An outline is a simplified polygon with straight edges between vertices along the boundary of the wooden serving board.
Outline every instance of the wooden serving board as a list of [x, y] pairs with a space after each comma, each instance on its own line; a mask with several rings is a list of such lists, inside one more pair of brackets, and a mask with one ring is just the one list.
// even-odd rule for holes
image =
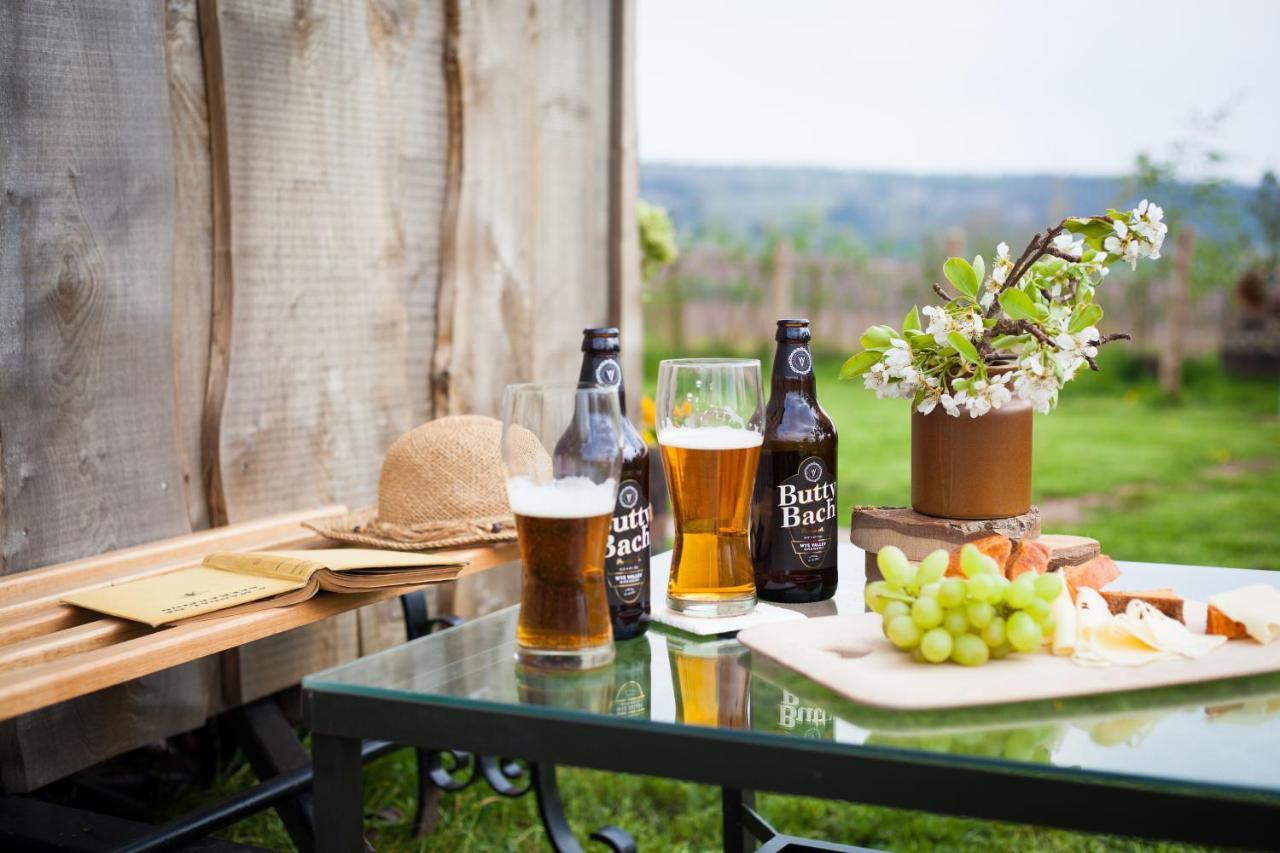
[[1182, 659], [1159, 661], [1140, 666], [1087, 667], [1049, 654], [1017, 654], [973, 668], [948, 663], [936, 665], [918, 663], [892, 646], [882, 635], [880, 615], [864, 612], [763, 625], [743, 630], [737, 637], [746, 646], [859, 704], [899, 710], [924, 710], [992, 705], [1116, 692], [1243, 677], [1280, 671], [1280, 641], [1263, 646], [1250, 639], [1232, 640], [1198, 660]]

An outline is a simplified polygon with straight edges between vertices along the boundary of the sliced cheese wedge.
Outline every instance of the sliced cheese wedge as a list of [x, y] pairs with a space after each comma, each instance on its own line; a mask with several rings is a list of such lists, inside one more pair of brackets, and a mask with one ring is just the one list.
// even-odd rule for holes
[[1263, 644], [1270, 642], [1280, 635], [1280, 589], [1266, 584], [1257, 584], [1210, 596], [1209, 603], [1229, 619], [1244, 625], [1249, 636]]
[[1113, 615], [1103, 597], [1090, 588], [1082, 587], [1077, 590], [1077, 632], [1073, 660], [1079, 664], [1095, 666], [1117, 665], [1132, 666], [1175, 657], [1198, 658], [1225, 642], [1225, 638], [1195, 634], [1178, 621], [1170, 618], [1146, 602], [1132, 600], [1123, 614]]
[[[1060, 594], [1051, 605], [1051, 615], [1054, 622], [1052, 641], [1052, 650], [1055, 655], [1072, 655], [1075, 650], [1078, 632], [1078, 623], [1076, 609], [1069, 587], [1064, 578]], [[1062, 573], [1058, 571], [1060, 578]]]

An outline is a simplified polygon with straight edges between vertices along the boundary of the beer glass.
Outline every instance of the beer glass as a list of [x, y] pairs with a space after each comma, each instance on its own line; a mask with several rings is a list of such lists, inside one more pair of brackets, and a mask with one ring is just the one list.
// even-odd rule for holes
[[520, 609], [517, 627], [517, 661], [529, 666], [574, 670], [606, 665], [613, 660], [614, 652], [604, 574], [606, 546], [615, 502], [622, 450], [621, 416], [616, 388], [572, 382], [507, 386], [504, 394], [502, 451], [509, 502], [515, 519], [522, 564]]
[[753, 610], [757, 599], [748, 536], [752, 497], [763, 432], [763, 406], [759, 360], [751, 359], [673, 359], [660, 362], [656, 406], [658, 442], [670, 492], [676, 531], [667, 595], [667, 607], [690, 615], [707, 616], [739, 615]]

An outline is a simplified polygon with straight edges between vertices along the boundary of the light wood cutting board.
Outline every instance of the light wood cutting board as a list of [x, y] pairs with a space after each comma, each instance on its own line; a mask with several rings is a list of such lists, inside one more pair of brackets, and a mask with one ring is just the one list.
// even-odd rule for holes
[[947, 663], [935, 665], [916, 662], [892, 646], [882, 635], [880, 616], [874, 613], [848, 614], [757, 626], [741, 631], [737, 639], [752, 650], [806, 676], [854, 702], [888, 709], [923, 710], [992, 705], [1125, 691], [1241, 677], [1280, 671], [1280, 640], [1264, 646], [1250, 639], [1232, 640], [1198, 660], [1183, 659], [1160, 661], [1136, 667], [1086, 667], [1046, 653], [1030, 655], [1017, 654], [973, 668]]

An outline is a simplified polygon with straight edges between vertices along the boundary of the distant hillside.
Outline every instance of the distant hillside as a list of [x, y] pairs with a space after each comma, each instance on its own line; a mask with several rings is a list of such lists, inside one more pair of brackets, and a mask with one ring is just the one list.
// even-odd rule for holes
[[[852, 234], [860, 244], [896, 256], [916, 253], [921, 235], [939, 235], [951, 228], [962, 228], [975, 240], [1003, 238], [1019, 245], [1037, 229], [1064, 215], [1102, 212], [1108, 207], [1136, 205], [1122, 178], [1054, 176], [926, 176], [797, 168], [708, 167], [645, 163], [640, 166], [640, 197], [667, 207], [683, 236], [719, 231], [753, 243], [770, 232], [808, 221], [833, 232]], [[1158, 200], [1166, 209], [1191, 207], [1187, 188], [1178, 187]], [[1253, 188], [1232, 185], [1225, 190], [1232, 206], [1242, 209]], [[1217, 230], [1223, 226], [1193, 212], [1188, 217], [1202, 229]]]

